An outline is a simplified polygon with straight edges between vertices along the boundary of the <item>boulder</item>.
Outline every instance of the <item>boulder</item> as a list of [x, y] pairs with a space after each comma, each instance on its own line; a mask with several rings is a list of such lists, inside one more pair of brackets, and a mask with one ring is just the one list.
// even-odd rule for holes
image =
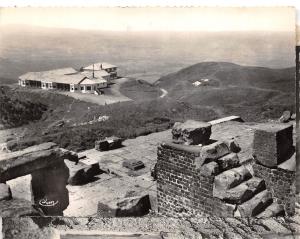
[[187, 121], [183, 123], [177, 122], [174, 125], [172, 131], [173, 138], [174, 142], [189, 145], [207, 144], [211, 135], [211, 124], [204, 122], [197, 121], [191, 120], [187, 120]]
[[253, 155], [256, 160], [261, 164], [267, 167], [276, 167], [276, 166], [289, 158], [293, 152], [294, 148], [293, 147], [293, 125], [288, 124], [270, 123], [264, 123], [262, 124], [258, 124], [255, 128], [253, 144]]
[[99, 202], [98, 205], [98, 216], [101, 217], [138, 217], [143, 216], [149, 213], [151, 206], [149, 194], [144, 194], [139, 196], [127, 197], [123, 199], [115, 201], [111, 201], [106, 204]]
[[236, 216], [246, 217], [255, 216], [262, 212], [265, 208], [271, 204], [273, 200], [272, 199], [272, 195], [270, 191], [265, 190], [254, 196], [254, 197], [240, 205], [238, 205], [235, 215]]
[[12, 199], [12, 195], [10, 187], [6, 184], [2, 183], [0, 183], [0, 201], [4, 200], [8, 200]]
[[200, 174], [205, 176], [209, 176], [216, 175], [219, 171], [219, 165], [215, 162], [210, 162], [208, 163], [203, 165], [200, 170]]
[[289, 111], [284, 111], [282, 115], [279, 119], [280, 122], [285, 123], [289, 121], [291, 117], [291, 112]]
[[239, 159], [236, 153], [231, 153], [229, 154], [224, 156], [216, 160], [219, 165], [222, 172], [223, 171], [227, 170], [231, 168], [237, 167], [239, 164]]
[[240, 184], [239, 185], [228, 190], [219, 190], [219, 192], [217, 187], [213, 192], [213, 195], [218, 198], [226, 201], [231, 203], [240, 204], [244, 202], [249, 199], [256, 194], [256, 193], [265, 189], [265, 185], [264, 180], [260, 179], [261, 178], [254, 177]]
[[214, 182], [213, 195], [216, 197], [221, 197], [220, 194], [224, 193], [229, 189], [234, 187], [238, 185], [244, 181], [252, 177], [252, 176], [249, 170], [244, 166], [239, 166], [241, 167], [231, 169], [223, 172], [215, 177]]
[[195, 159], [195, 163], [197, 168], [199, 168], [205, 163], [207, 163], [218, 159], [230, 153], [230, 151], [226, 143], [221, 141], [218, 141], [213, 143], [202, 147], [200, 151], [200, 156]]

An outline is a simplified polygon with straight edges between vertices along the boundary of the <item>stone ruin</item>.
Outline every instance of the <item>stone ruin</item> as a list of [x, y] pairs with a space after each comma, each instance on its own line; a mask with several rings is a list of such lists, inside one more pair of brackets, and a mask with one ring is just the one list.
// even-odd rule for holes
[[294, 214], [295, 208], [295, 157], [293, 143], [293, 125], [278, 123], [263, 123], [253, 125], [254, 136], [252, 146], [252, 160], [241, 160], [242, 154], [239, 154], [240, 148], [238, 144], [238, 139], [223, 141], [219, 141], [210, 139], [213, 128], [210, 123], [190, 121], [183, 123], [176, 123], [172, 131], [173, 141], [163, 143], [158, 147], [157, 176], [157, 201], [159, 214], [174, 217], [207, 216], [211, 215], [225, 217], [256, 217], [260, 218]]
[[[39, 145], [30, 147], [23, 150], [0, 155], [0, 216], [4, 217], [21, 216], [56, 215], [63, 215], [63, 212], [69, 204], [69, 194], [66, 186], [69, 176], [69, 170], [65, 164], [63, 159], [76, 160], [77, 156], [66, 150], [58, 148], [56, 144], [52, 143], [44, 143]], [[31, 186], [32, 202], [23, 199], [13, 198], [9, 187], [6, 183], [7, 181], [30, 174], [31, 174]]]

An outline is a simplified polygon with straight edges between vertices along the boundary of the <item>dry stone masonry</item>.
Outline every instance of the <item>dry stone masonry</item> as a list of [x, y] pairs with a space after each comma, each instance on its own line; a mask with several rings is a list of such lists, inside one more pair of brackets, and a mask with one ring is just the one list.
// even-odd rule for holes
[[197, 215], [212, 215], [226, 217], [266, 217], [284, 215], [290, 215], [294, 214], [295, 196], [295, 159], [292, 134], [293, 130], [292, 125], [288, 124], [275, 123], [255, 124], [251, 130], [254, 130], [253, 149], [253, 155], [252, 160], [243, 160], [239, 154], [240, 148], [236, 139], [221, 141], [216, 141], [209, 139], [213, 127], [207, 123], [191, 121], [175, 124], [173, 131], [173, 142], [164, 142], [158, 147], [157, 178], [157, 201], [159, 214], [174, 217], [187, 217]]
[[[46, 143], [39, 145], [30, 147], [23, 150], [6, 154], [0, 156], [0, 193], [1, 197], [0, 202], [0, 216], [15, 216], [38, 215], [63, 215], [63, 210], [65, 210], [69, 204], [69, 195], [66, 186], [69, 176], [69, 170], [64, 163], [64, 159], [76, 160], [77, 155], [74, 155], [68, 151], [58, 148], [56, 144], [52, 143]], [[32, 176], [31, 184], [32, 202], [19, 199], [13, 199], [9, 188], [5, 182], [28, 174]]]

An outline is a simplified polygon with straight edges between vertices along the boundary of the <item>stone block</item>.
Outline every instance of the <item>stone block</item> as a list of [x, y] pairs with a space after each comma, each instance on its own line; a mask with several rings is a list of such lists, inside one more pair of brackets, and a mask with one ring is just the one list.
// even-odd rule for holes
[[200, 156], [195, 158], [195, 163], [197, 168], [199, 168], [205, 163], [207, 163], [218, 159], [230, 153], [230, 151], [226, 143], [221, 141], [218, 141], [211, 144], [204, 146], [201, 147]]
[[182, 123], [176, 122], [173, 127], [172, 131], [173, 139], [177, 142], [188, 145], [191, 145], [206, 144], [209, 140], [211, 133], [211, 124], [204, 122], [197, 121], [191, 120], [187, 120], [186, 122]]
[[266, 124], [260, 124], [255, 127], [253, 146], [253, 155], [259, 163], [265, 166], [270, 167], [275, 167], [290, 157], [293, 152], [293, 126], [288, 124], [264, 123]]
[[92, 181], [96, 175], [103, 173], [104, 171], [101, 170], [99, 166], [99, 163], [94, 163], [96, 164], [88, 165], [89, 166], [80, 164], [74, 165], [67, 164], [70, 171], [70, 175], [68, 180], [68, 184], [73, 185], [82, 185], [88, 183]]
[[12, 199], [12, 195], [10, 187], [6, 184], [2, 183], [0, 183], [0, 201], [4, 200], [8, 200]]
[[221, 194], [221, 192], [225, 192], [229, 189], [234, 187], [238, 185], [244, 181], [252, 177], [252, 176], [249, 170], [244, 166], [239, 166], [241, 167], [231, 169], [223, 172], [215, 177], [214, 182], [214, 194], [215, 196]]
[[129, 159], [127, 160], [126, 160], [122, 163], [123, 167], [125, 167], [131, 170], [135, 170], [134, 171], [144, 168], [145, 166], [143, 162], [139, 160]]
[[261, 191], [265, 189], [265, 184], [263, 180], [256, 177], [254, 177], [240, 184], [239, 185], [228, 190], [218, 190], [218, 188], [214, 189], [213, 193], [214, 197], [224, 200], [231, 203], [240, 204], [244, 202], [254, 196], [256, 193]]
[[255, 195], [254, 197], [240, 205], [238, 205], [237, 210], [235, 213], [235, 216], [246, 217], [255, 216], [259, 214], [268, 206], [272, 203], [272, 196], [271, 192], [265, 190]]
[[95, 144], [95, 149], [101, 151], [105, 151], [113, 149], [120, 148], [122, 145], [122, 139], [118, 137], [112, 136], [113, 137], [108, 137], [103, 140], [96, 141]]
[[255, 217], [260, 218], [268, 218], [280, 216], [284, 216], [285, 214], [283, 206], [278, 204], [279, 203], [274, 202], [269, 206], [262, 212]]
[[229, 154], [224, 156], [218, 159], [217, 162], [219, 164], [221, 172], [231, 168], [237, 167], [239, 164], [239, 159], [236, 153], [231, 153]]
[[141, 195], [132, 197], [128, 197], [121, 200], [113, 201], [111, 201], [105, 204], [100, 202], [98, 204], [98, 216], [101, 217], [134, 217], [143, 216], [149, 213], [149, 212], [151, 208], [151, 204], [149, 194], [143, 194]]
[[200, 174], [205, 176], [209, 176], [216, 175], [219, 171], [219, 165], [215, 162], [210, 162], [208, 163], [203, 165], [200, 170]]

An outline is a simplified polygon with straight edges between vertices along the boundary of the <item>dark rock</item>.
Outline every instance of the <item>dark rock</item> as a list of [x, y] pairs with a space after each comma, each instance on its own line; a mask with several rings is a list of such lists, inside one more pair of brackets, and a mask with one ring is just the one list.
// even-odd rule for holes
[[210, 137], [211, 133], [211, 124], [204, 122], [197, 121], [191, 120], [187, 120], [186, 122], [182, 123], [176, 122], [173, 127], [172, 132], [173, 138], [176, 142], [180, 142], [187, 145], [191, 145], [206, 144], [208, 141]]
[[268, 206], [272, 203], [272, 195], [269, 191], [265, 190], [254, 196], [254, 197], [240, 205], [238, 205], [237, 210], [235, 214], [235, 216], [247, 217], [254, 216], [258, 215], [260, 213]]
[[241, 150], [241, 149], [238, 143], [233, 139], [231, 140], [225, 141], [225, 142], [230, 150], [231, 152], [236, 153], [240, 152]]
[[0, 184], [0, 201], [4, 200], [8, 200], [12, 199], [12, 196], [10, 188], [7, 184], [1, 183]]
[[149, 213], [151, 206], [150, 199], [148, 194], [143, 195], [139, 196], [125, 198], [121, 200], [116, 201], [112, 201], [107, 204], [104, 204], [100, 202], [98, 204], [98, 216], [103, 217], [136, 217], [143, 216]]
[[155, 163], [155, 164], [151, 169], [151, 178], [152, 176], [154, 180], [157, 180], [157, 163]]
[[70, 175], [68, 180], [68, 184], [73, 185], [82, 185], [88, 183], [92, 181], [96, 175], [103, 173], [104, 171], [101, 170], [99, 166], [99, 163], [97, 163], [90, 165], [84, 165], [80, 163], [77, 164], [69, 163], [66, 162], [68, 167], [70, 171]]
[[95, 143], [95, 149], [101, 151], [105, 151], [113, 149], [120, 148], [122, 145], [122, 139], [118, 137], [112, 136], [113, 137], [108, 137], [103, 140], [97, 141]]
[[227, 170], [231, 168], [237, 167], [239, 164], [239, 159], [236, 153], [231, 153], [229, 154], [224, 156], [216, 160], [219, 165], [222, 172], [223, 171]]
[[260, 218], [268, 218], [280, 216], [284, 216], [285, 215], [283, 206], [278, 204], [275, 202], [274, 202], [269, 206], [262, 212], [255, 217]]
[[256, 193], [265, 189], [265, 185], [264, 180], [254, 177], [242, 183], [237, 186], [225, 191], [224, 190], [218, 191], [214, 190], [214, 196], [220, 199], [227, 201], [231, 203], [240, 204], [244, 202], [249, 199], [256, 194]]
[[291, 154], [293, 150], [293, 125], [286, 124], [270, 123], [265, 123], [263, 124], [259, 124], [255, 127], [253, 147], [253, 155], [259, 162], [261, 164], [268, 167], [274, 167], [286, 160]]
[[282, 115], [279, 119], [280, 122], [285, 123], [289, 121], [291, 117], [291, 112], [289, 111], [284, 111]]
[[135, 171], [141, 169], [145, 167], [144, 163], [142, 161], [131, 159], [127, 159], [129, 160], [125, 160], [122, 164], [124, 168], [125, 167], [127, 168]]

